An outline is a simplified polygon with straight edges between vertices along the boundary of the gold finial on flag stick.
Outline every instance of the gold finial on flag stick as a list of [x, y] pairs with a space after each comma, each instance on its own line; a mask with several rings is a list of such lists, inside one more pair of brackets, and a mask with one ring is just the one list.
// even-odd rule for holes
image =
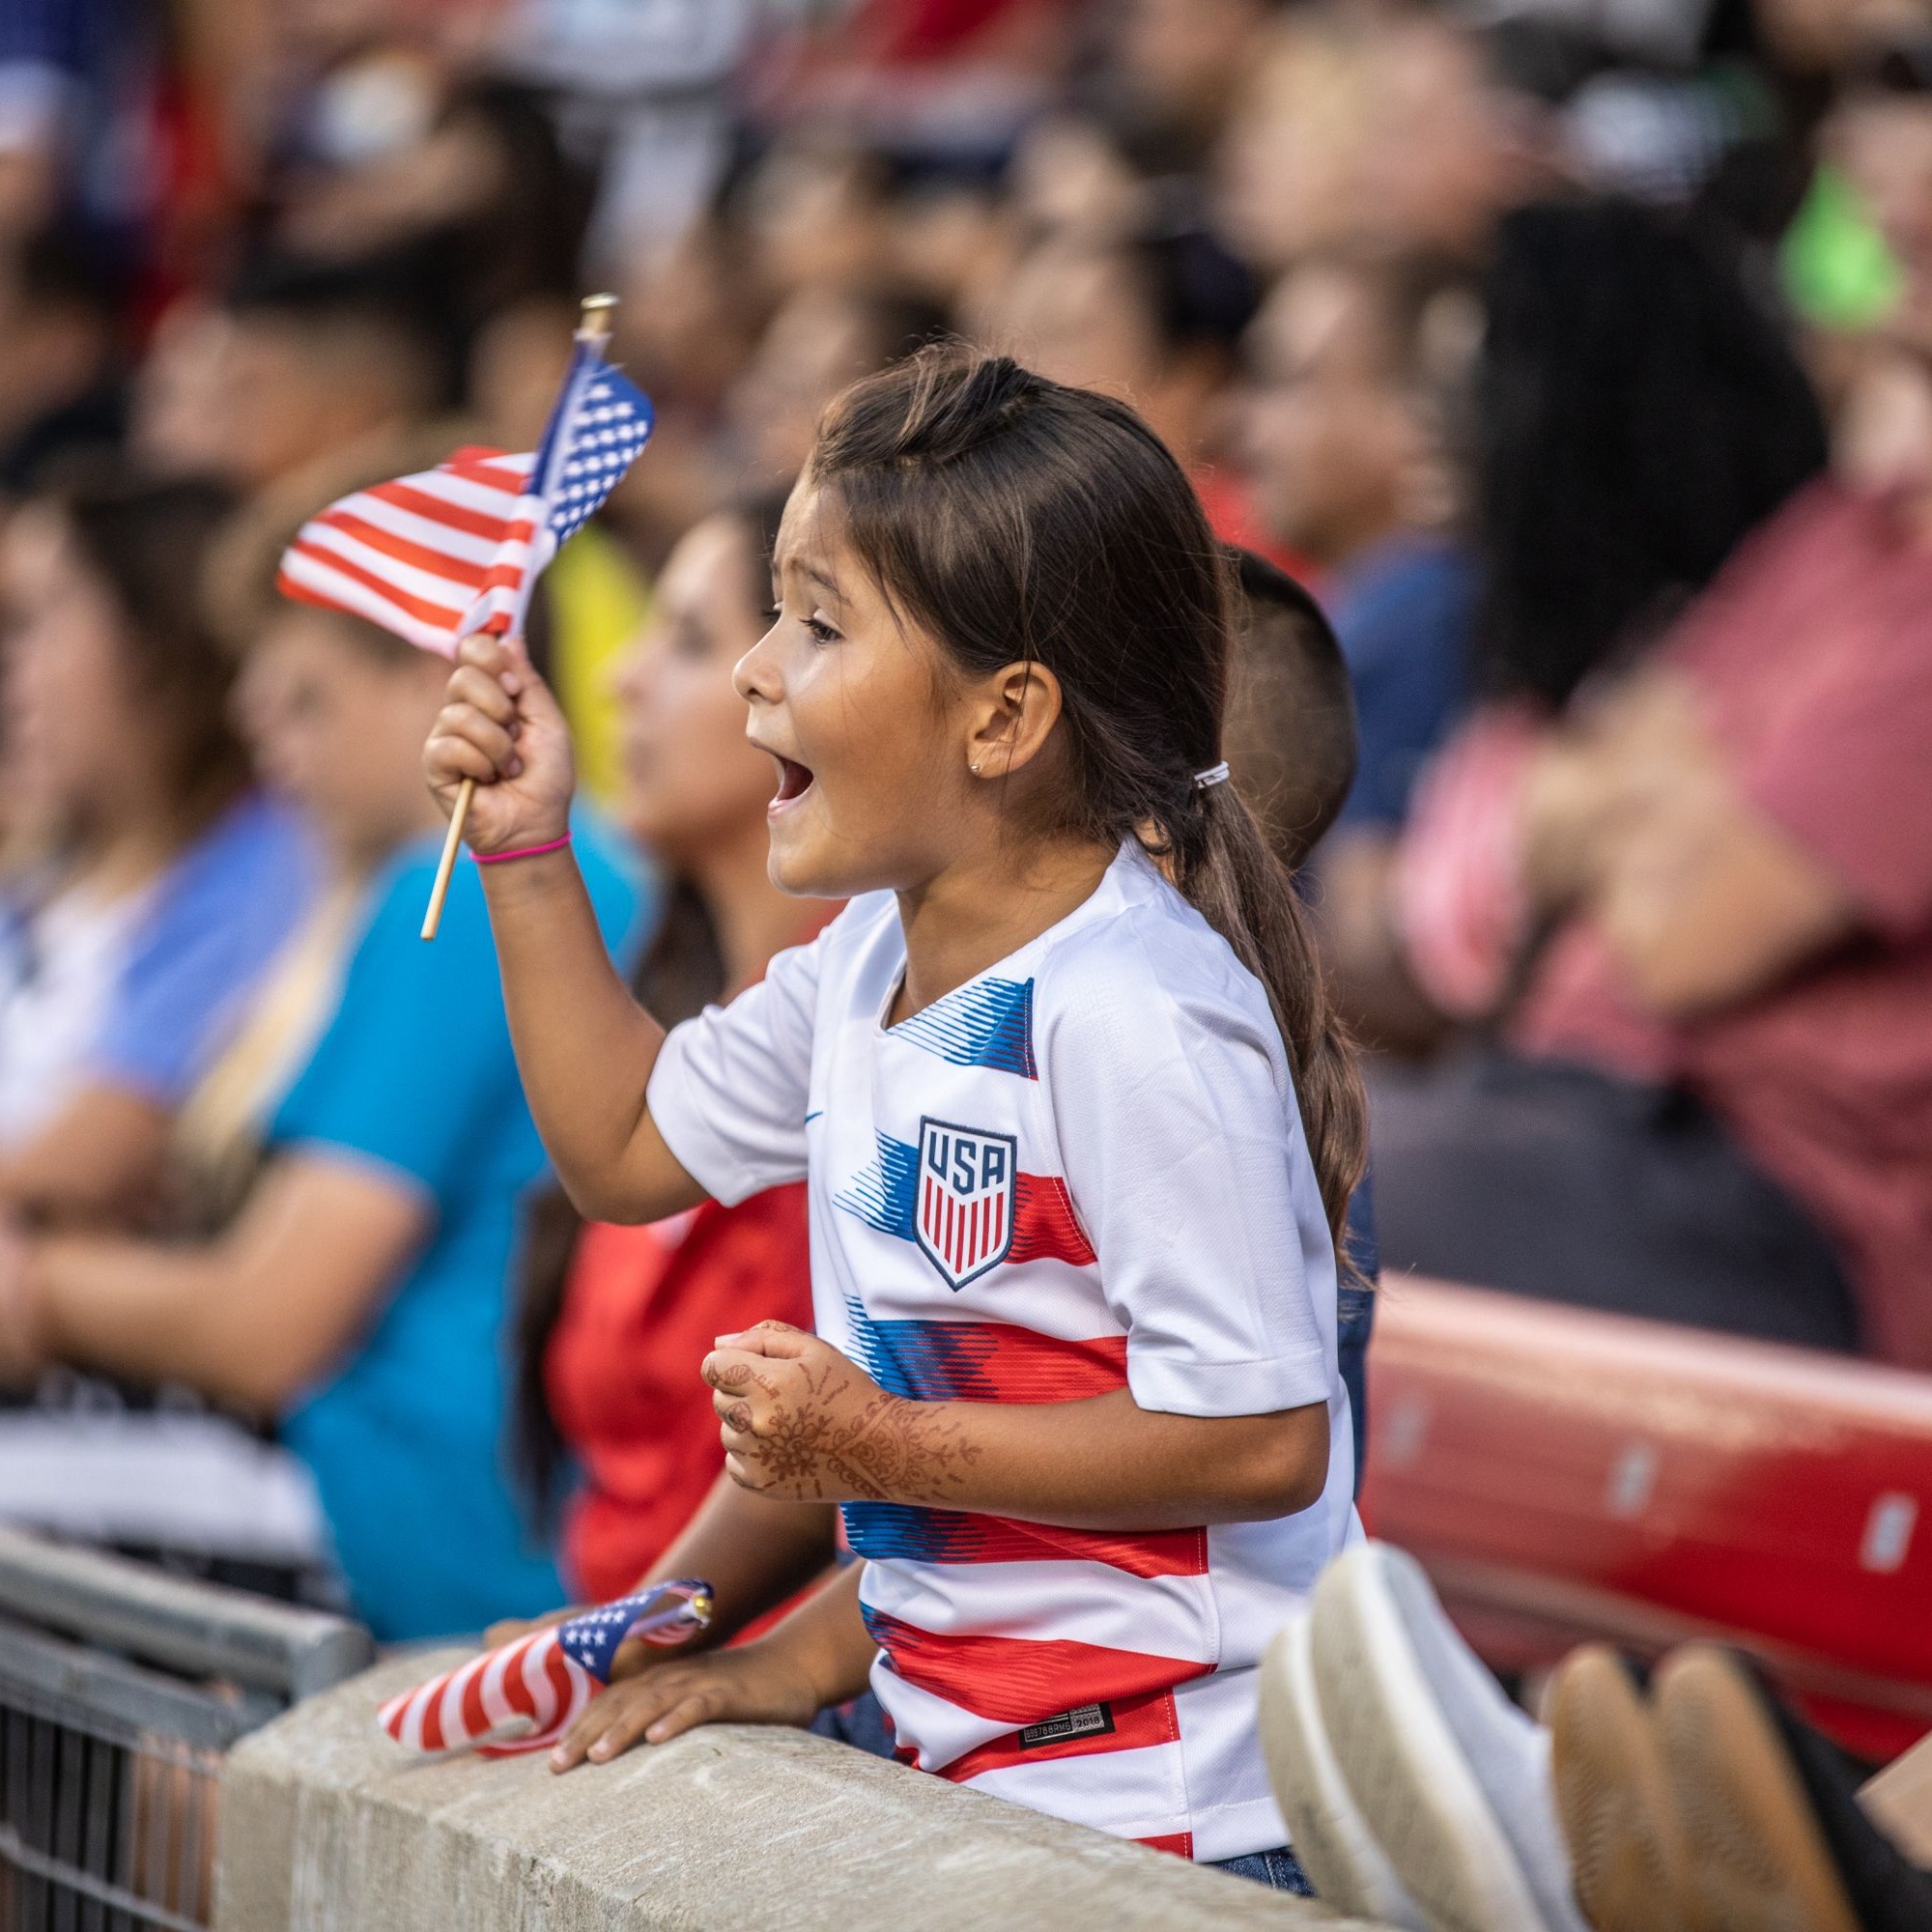
[[[467, 777], [460, 782], [419, 938], [426, 942], [436, 939], [476, 783]], [[613, 314], [619, 299], [614, 294], [599, 293], [582, 298], [576, 340], [601, 350], [610, 338]], [[527, 575], [521, 590], [510, 635], [521, 643], [524, 617], [531, 585]]]

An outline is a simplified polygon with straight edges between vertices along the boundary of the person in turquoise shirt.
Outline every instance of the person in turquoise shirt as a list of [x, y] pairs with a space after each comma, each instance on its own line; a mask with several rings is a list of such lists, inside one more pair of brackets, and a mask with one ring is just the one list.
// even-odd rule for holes
[[[526, 1200], [548, 1168], [517, 1077], [480, 883], [471, 863], [458, 866], [435, 945], [418, 937], [440, 843], [432, 837], [407, 845], [369, 886], [367, 924], [351, 959], [334, 1017], [273, 1120], [270, 1146], [361, 1159], [419, 1196], [432, 1214], [427, 1242], [348, 1364], [308, 1391], [283, 1420], [282, 1438], [310, 1466], [356, 1607], [381, 1638], [476, 1631], [513, 1603], [534, 1611], [559, 1600], [552, 1553], [529, 1539], [505, 1460], [507, 1295]], [[608, 945], [620, 951], [635, 923], [639, 895], [610, 838], [580, 818], [575, 847]]]
[[[284, 1076], [269, 1089], [260, 1121], [265, 1163], [230, 1222], [207, 1242], [168, 1244], [90, 1236], [0, 1237], [0, 1382], [63, 1360], [136, 1382], [187, 1384], [220, 1406], [276, 1421], [286, 1447], [305, 1465], [355, 1608], [384, 1641], [464, 1634], [505, 1613], [540, 1611], [561, 1594], [552, 1560], [522, 1516], [506, 1461], [506, 1367], [524, 1207], [547, 1170], [516, 1071], [478, 873], [460, 862], [436, 943], [417, 937], [440, 842], [419, 758], [446, 684], [448, 665], [345, 614], [282, 604], [262, 621], [243, 675], [242, 709], [267, 778], [315, 820], [353, 913]], [[608, 947], [628, 955], [651, 907], [612, 839], [588, 819], [575, 825], [577, 854]], [[303, 962], [294, 959], [262, 995], [270, 1018], [281, 1011]]]

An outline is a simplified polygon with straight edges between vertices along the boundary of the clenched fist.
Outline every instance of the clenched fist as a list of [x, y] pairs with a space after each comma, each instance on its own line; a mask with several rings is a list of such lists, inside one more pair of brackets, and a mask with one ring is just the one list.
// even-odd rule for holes
[[742, 1487], [774, 1499], [838, 1502], [858, 1499], [941, 1504], [974, 1459], [946, 1405], [911, 1401], [889, 1393], [831, 1345], [787, 1324], [772, 1321], [720, 1340], [700, 1371], [719, 1416], [728, 1473]]
[[522, 849], [558, 839], [569, 830], [569, 809], [575, 786], [574, 757], [568, 728], [557, 702], [530, 664], [521, 641], [475, 634], [461, 642], [443, 705], [424, 750], [424, 767], [431, 790], [446, 812], [452, 810], [463, 780], [475, 781], [476, 789], [466, 823], [466, 840], [479, 854]]

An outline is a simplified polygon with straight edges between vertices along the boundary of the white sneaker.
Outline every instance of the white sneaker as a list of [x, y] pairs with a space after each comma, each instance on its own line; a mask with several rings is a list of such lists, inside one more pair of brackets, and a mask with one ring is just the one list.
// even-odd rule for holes
[[1548, 1734], [1514, 1705], [1451, 1625], [1418, 1563], [1393, 1546], [1370, 1544], [1352, 1548], [1329, 1566], [1317, 1589], [1310, 1622], [1312, 1665], [1324, 1725], [1349, 1788], [1386, 1856], [1435, 1932], [1589, 1932], [1574, 1899], [1569, 1857], [1552, 1803]]
[[1309, 1615], [1303, 1612], [1287, 1625], [1267, 1647], [1260, 1670], [1260, 1733], [1276, 1797], [1289, 1827], [1292, 1846], [1323, 1905], [1338, 1913], [1411, 1932], [1428, 1932], [1428, 1921], [1396, 1874], [1351, 1795], [1325, 1731], [1315, 1683]]

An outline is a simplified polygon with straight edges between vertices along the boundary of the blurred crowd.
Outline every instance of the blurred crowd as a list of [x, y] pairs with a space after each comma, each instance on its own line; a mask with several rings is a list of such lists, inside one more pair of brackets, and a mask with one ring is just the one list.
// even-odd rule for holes
[[1311, 590], [1348, 667], [1357, 753], [1332, 830], [1280, 742], [1230, 745], [1236, 772], [1303, 867], [1334, 980], [1370, 1059], [1381, 1265], [1932, 1369], [1932, 7], [1917, 0], [46, 0], [0, 15], [0, 1513], [304, 1595], [342, 1587], [383, 1636], [430, 1635], [626, 1587], [673, 1539], [722, 1463], [696, 1363], [718, 1331], [810, 1309], [801, 1188], [648, 1230], [583, 1227], [554, 1193], [520, 1093], [474, 873], [461, 868], [440, 940], [416, 939], [439, 831], [417, 762], [447, 668], [357, 621], [275, 597], [279, 550], [324, 502], [471, 444], [534, 446], [587, 289], [620, 295], [612, 355], [656, 402], [654, 442], [541, 585], [530, 639], [574, 723], [586, 798], [579, 844], [610, 943], [668, 1020], [750, 981], [833, 910], [781, 899], [763, 878], [768, 761], [746, 746], [728, 667], [762, 629], [776, 514], [834, 394], [923, 341], [955, 334], [1131, 400], [1189, 468], [1218, 535]]

